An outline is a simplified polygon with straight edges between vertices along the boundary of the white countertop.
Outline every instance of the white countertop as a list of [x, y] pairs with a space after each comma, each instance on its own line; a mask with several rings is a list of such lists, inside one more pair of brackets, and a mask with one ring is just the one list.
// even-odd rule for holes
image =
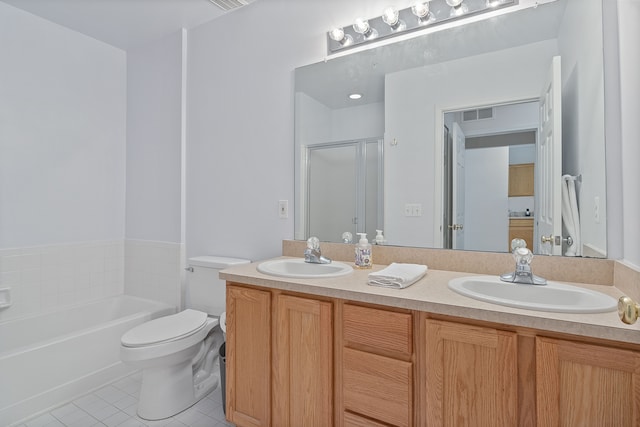
[[[593, 314], [580, 314], [545, 312], [508, 307], [484, 302], [457, 294], [448, 288], [448, 281], [454, 278], [472, 275], [467, 273], [429, 269], [425, 277], [409, 287], [402, 289], [393, 289], [367, 285], [367, 277], [370, 272], [381, 270], [386, 265], [375, 265], [369, 270], [354, 270], [352, 274], [335, 278], [313, 279], [281, 278], [259, 273], [256, 268], [259, 262], [231, 267], [221, 271], [220, 278], [224, 280], [269, 288], [402, 308], [516, 326], [630, 343], [640, 344], [640, 322], [633, 325], [626, 325], [619, 320], [617, 311]], [[615, 287], [577, 283], [571, 284], [598, 291], [618, 299], [623, 293]]]

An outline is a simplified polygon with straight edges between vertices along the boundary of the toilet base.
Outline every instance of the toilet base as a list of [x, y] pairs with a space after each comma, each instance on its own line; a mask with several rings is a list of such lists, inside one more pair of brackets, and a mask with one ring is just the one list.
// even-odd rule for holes
[[218, 377], [213, 373], [207, 378], [194, 386], [193, 379], [192, 365], [190, 361], [177, 365], [166, 367], [160, 367], [144, 369], [142, 375], [142, 384], [139, 399], [137, 413], [141, 418], [148, 420], [158, 420], [171, 417], [195, 404], [218, 386]]

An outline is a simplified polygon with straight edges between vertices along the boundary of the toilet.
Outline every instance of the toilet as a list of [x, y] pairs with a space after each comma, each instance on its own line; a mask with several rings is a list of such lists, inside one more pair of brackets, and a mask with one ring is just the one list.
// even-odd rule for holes
[[142, 380], [137, 413], [142, 419], [157, 420], [170, 417], [193, 405], [219, 385], [219, 371], [218, 350], [224, 341], [223, 332], [220, 326], [220, 317], [225, 318], [225, 282], [218, 278], [219, 271], [232, 265], [245, 264], [251, 262], [243, 259], [213, 256], [201, 256], [188, 259], [185, 309], [179, 313], [155, 319], [132, 328], [122, 336], [120, 352], [122, 362], [142, 370]]

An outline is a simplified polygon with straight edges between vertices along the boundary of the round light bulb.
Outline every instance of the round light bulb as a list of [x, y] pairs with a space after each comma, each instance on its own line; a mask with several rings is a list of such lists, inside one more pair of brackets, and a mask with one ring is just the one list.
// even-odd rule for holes
[[412, 13], [419, 18], [423, 18], [429, 14], [429, 8], [428, 3], [418, 1], [411, 8]]
[[382, 20], [388, 25], [392, 27], [398, 24], [399, 17], [399, 13], [398, 10], [393, 7], [388, 7], [384, 9], [382, 16]]
[[354, 23], [353, 26], [354, 31], [355, 31], [360, 34], [365, 34], [370, 31], [370, 26], [368, 22], [368, 20], [361, 18], [357, 18]]
[[343, 40], [345, 34], [343, 28], [335, 28], [329, 32], [329, 37], [333, 40], [337, 42], [339, 42]]

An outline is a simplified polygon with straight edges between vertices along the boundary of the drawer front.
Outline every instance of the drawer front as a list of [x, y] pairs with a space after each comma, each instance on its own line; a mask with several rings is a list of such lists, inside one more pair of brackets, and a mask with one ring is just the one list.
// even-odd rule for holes
[[343, 391], [344, 409], [353, 412], [396, 426], [412, 426], [412, 363], [347, 348], [343, 348]]
[[389, 352], [410, 357], [413, 351], [412, 328], [412, 315], [408, 313], [400, 313], [381, 309], [345, 304], [343, 310], [343, 337], [345, 346], [364, 345], [384, 353]]
[[343, 426], [346, 427], [388, 427], [387, 424], [380, 423], [370, 419], [362, 417], [356, 414], [349, 412], [343, 412]]

